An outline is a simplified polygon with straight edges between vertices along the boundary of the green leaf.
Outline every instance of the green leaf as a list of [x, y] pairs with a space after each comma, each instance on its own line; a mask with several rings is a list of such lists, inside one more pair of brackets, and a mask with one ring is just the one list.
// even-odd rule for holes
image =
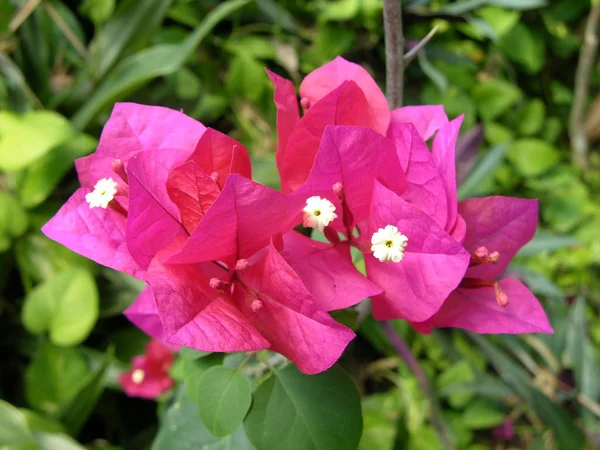
[[507, 148], [507, 145], [498, 145], [481, 155], [475, 167], [465, 181], [459, 187], [457, 194], [459, 199], [461, 200], [485, 193], [482, 189], [486, 181], [492, 176], [494, 172], [504, 160]]
[[81, 134], [73, 139], [55, 148], [28, 167], [22, 180], [19, 185], [19, 196], [24, 206], [28, 208], [32, 208], [39, 205], [50, 195], [67, 172], [73, 168], [73, 163], [75, 159], [86, 155], [92, 152], [97, 144], [97, 140], [88, 135]]
[[510, 146], [508, 150], [508, 157], [513, 163], [522, 175], [526, 177], [531, 177], [539, 175], [547, 171], [556, 165], [560, 160], [560, 155], [557, 149], [544, 141], [539, 139], [526, 138], [514, 141]]
[[77, 349], [58, 347], [50, 343], [46, 343], [39, 347], [31, 363], [27, 368], [25, 374], [25, 392], [28, 403], [36, 410], [52, 415], [58, 412], [61, 404], [74, 396], [82, 380], [88, 374], [88, 368], [85, 360]]
[[208, 14], [200, 25], [180, 44], [165, 44], [147, 48], [131, 56], [124, 59], [112, 70], [108, 74], [85, 104], [73, 117], [73, 125], [80, 129], [84, 128], [100, 109], [118, 99], [122, 98], [131, 91], [144, 85], [155, 78], [171, 74], [180, 69], [199, 44], [219, 22], [238, 9], [247, 4], [249, 0], [230, 0], [222, 3]]
[[6, 250], [11, 243], [11, 239], [21, 236], [27, 230], [28, 221], [26, 213], [15, 197], [8, 192], [0, 189], [0, 252]]
[[258, 450], [351, 450], [357, 448], [362, 431], [362, 421], [360, 399], [354, 383], [345, 371], [336, 366], [323, 373], [309, 376], [300, 372], [291, 364], [278, 370], [258, 387], [254, 394], [252, 406], [244, 422], [244, 427], [249, 439]]
[[71, 268], [60, 273], [38, 286], [27, 295], [22, 312], [22, 320], [24, 325], [31, 333], [38, 334], [49, 331], [51, 340], [56, 344], [66, 346], [79, 344], [85, 340], [95, 324], [98, 317], [98, 294], [95, 281], [89, 272], [83, 269]]
[[550, 399], [531, 384], [526, 372], [494, 344], [484, 337], [469, 332], [469, 335], [486, 354], [490, 362], [502, 379], [522, 397], [543, 422], [553, 429], [555, 438], [558, 444], [558, 448], [568, 448], [572, 450], [584, 450], [586, 440], [583, 433], [575, 424], [567, 411]]
[[506, 414], [499, 410], [498, 406], [484, 399], [477, 399], [468, 405], [463, 414], [462, 423], [473, 429], [482, 429], [491, 428], [505, 422]]
[[17, 449], [22, 450], [35, 448], [35, 441], [32, 433], [28, 428], [25, 416], [14, 406], [0, 399], [0, 445], [8, 450]]
[[80, 5], [78, 9], [81, 14], [91, 19], [96, 26], [100, 26], [112, 16], [116, 5], [116, 0], [84, 0]]
[[[250, 383], [239, 370], [222, 366], [215, 366], [204, 372], [198, 379], [194, 390], [196, 397], [191, 399], [197, 403], [201, 420], [213, 435], [219, 437], [230, 435], [240, 426], [250, 406], [252, 399], [252, 393]], [[187, 382], [192, 383], [193, 379]]]
[[521, 13], [517, 11], [513, 11], [492, 6], [481, 8], [475, 12], [490, 25], [494, 32], [499, 37], [501, 37], [513, 28], [518, 22], [521, 16]]
[[185, 389], [180, 388], [171, 406], [167, 409], [160, 426], [159, 430], [151, 450], [255, 450], [249, 442], [242, 427], [238, 428], [232, 435], [224, 438], [217, 438], [211, 435], [198, 416], [198, 407], [185, 394]]
[[518, 256], [531, 256], [546, 251], [550, 252], [559, 249], [569, 247], [576, 247], [581, 244], [575, 237], [556, 234], [546, 230], [539, 229], [534, 236], [532, 240], [528, 243], [518, 252]]
[[204, 352], [189, 348], [185, 347], [181, 347], [179, 351], [180, 356], [183, 358], [190, 360], [196, 360], [204, 357], [211, 354], [211, 352]]
[[42, 450], [87, 450], [86, 448], [78, 443], [72, 438], [65, 434], [48, 433], [42, 432], [35, 433], [35, 438]]
[[497, 117], [506, 112], [521, 98], [521, 92], [518, 87], [504, 80], [491, 78], [482, 82], [474, 87], [472, 94], [477, 106], [480, 116], [486, 121], [492, 120]]
[[[441, 389], [448, 388], [454, 385], [461, 384], [465, 384], [475, 380], [475, 374], [470, 363], [466, 360], [461, 360], [446, 368], [440, 375], [437, 380], [438, 388]], [[473, 397], [474, 393], [467, 392], [463, 392], [449, 395], [449, 404], [454, 408], [460, 408], [466, 405]]]
[[163, 20], [173, 0], [145, 0], [141, 2], [137, 0], [127, 0], [120, 3], [119, 7], [112, 18], [98, 31], [91, 45], [90, 57], [92, 69], [97, 79], [101, 79], [106, 74], [127, 48], [132, 48], [145, 41]]
[[0, 112], [0, 169], [7, 171], [16, 171], [24, 168], [47, 153], [52, 149], [70, 139], [73, 132], [69, 121], [59, 114], [51, 111], [32, 111], [20, 116], [7, 112]]
[[524, 10], [538, 8], [546, 5], [547, 4], [546, 0], [467, 0], [460, 2], [450, 2], [439, 9], [439, 13], [443, 13], [453, 15], [461, 15], [487, 5], [500, 7], [509, 9]]
[[545, 48], [544, 41], [541, 35], [527, 27], [523, 22], [519, 22], [514, 28], [504, 35], [502, 39], [498, 42], [498, 46], [509, 59], [520, 64], [530, 73], [534, 74], [539, 72], [544, 65], [545, 57]]
[[534, 135], [540, 132], [544, 124], [545, 120], [546, 108], [544, 102], [540, 99], [533, 99], [527, 103], [522, 113], [519, 123], [519, 130], [522, 135]]
[[421, 50], [418, 54], [418, 59], [421, 69], [425, 74], [438, 88], [443, 94], [448, 88], [448, 81], [445, 75], [430, 62], [426, 56], [425, 50]]
[[96, 367], [84, 377], [82, 378], [74, 395], [61, 405], [55, 416], [59, 420], [63, 423], [72, 435], [78, 434], [90, 415], [92, 413], [106, 386], [106, 378], [107, 372], [113, 358], [113, 353], [111, 347], [104, 357], [102, 363]]
[[256, 102], [260, 100], [267, 88], [263, 65], [246, 53], [238, 52], [230, 65], [226, 83], [227, 89], [230, 95], [237, 96]]

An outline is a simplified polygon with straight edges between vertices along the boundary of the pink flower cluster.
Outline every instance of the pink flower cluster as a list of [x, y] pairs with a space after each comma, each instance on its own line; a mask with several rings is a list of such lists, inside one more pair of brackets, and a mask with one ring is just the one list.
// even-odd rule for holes
[[[281, 193], [252, 181], [250, 159], [244, 145], [182, 114], [169, 109], [125, 103], [116, 105], [94, 154], [76, 161], [81, 187], [42, 229], [48, 237], [99, 263], [142, 279], [148, 285], [125, 314], [146, 333], [169, 344], [216, 352], [250, 351], [269, 348], [291, 359], [303, 373], [320, 373], [336, 362], [355, 333], [333, 320], [327, 312], [349, 307], [370, 296], [376, 320], [405, 319], [418, 331], [428, 333], [435, 327], [458, 327], [481, 333], [552, 332], [541, 305], [524, 285], [512, 278], [499, 279], [518, 249], [532, 238], [537, 224], [537, 201], [494, 196], [456, 202], [455, 147], [462, 118], [449, 121], [441, 106], [413, 106], [390, 111], [381, 89], [364, 69], [339, 57], [308, 75], [300, 85], [300, 102], [292, 83], [269, 72], [275, 87], [278, 139], [277, 164], [281, 178]], [[294, 230], [299, 224], [322, 231], [328, 242], [318, 242]], [[363, 253], [367, 276], [354, 268], [351, 247]], [[425, 143], [432, 138], [431, 150]]]

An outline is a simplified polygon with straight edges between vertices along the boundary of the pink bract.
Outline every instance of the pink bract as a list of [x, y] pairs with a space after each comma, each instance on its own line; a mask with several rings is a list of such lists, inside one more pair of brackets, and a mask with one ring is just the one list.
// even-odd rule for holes
[[174, 358], [171, 350], [156, 340], [153, 340], [147, 345], [146, 354], [139, 356], [133, 358], [132, 370], [122, 374], [119, 378], [119, 382], [124, 391], [128, 396], [154, 399], [171, 388], [174, 383], [168, 373]]

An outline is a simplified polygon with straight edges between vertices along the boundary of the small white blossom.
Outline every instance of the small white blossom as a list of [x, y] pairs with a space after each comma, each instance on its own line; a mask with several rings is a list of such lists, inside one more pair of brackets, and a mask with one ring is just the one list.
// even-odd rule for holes
[[324, 198], [317, 196], [312, 196], [306, 200], [306, 205], [303, 210], [303, 224], [305, 227], [316, 228], [320, 231], [323, 231], [325, 227], [329, 225], [337, 216], [334, 212], [336, 209], [332, 202]]
[[388, 225], [384, 228], [381, 228], [371, 236], [371, 251], [373, 251], [373, 256], [382, 262], [387, 262], [391, 261], [397, 263], [403, 260], [408, 242], [408, 237], [399, 232], [398, 228], [392, 225]]
[[140, 384], [144, 381], [145, 375], [145, 371], [142, 369], [137, 369], [132, 372], [132, 376], [131, 377], [134, 384]]
[[117, 192], [117, 183], [111, 178], [103, 178], [96, 183], [92, 192], [86, 194], [86, 200], [89, 204], [89, 208], [100, 207], [106, 209], [111, 200], [113, 200]]

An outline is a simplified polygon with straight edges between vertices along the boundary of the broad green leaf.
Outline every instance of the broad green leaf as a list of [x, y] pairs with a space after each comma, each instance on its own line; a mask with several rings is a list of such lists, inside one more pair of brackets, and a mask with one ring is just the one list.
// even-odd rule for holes
[[15, 197], [8, 192], [0, 190], [0, 253], [10, 247], [11, 239], [21, 236], [27, 230], [28, 221], [26, 213]]
[[556, 148], [542, 140], [529, 138], [515, 140], [510, 146], [508, 150], [508, 158], [516, 167], [523, 176], [527, 177], [531, 177], [539, 175], [547, 171], [556, 165], [560, 160], [560, 154]]
[[26, 417], [15, 407], [9, 403], [0, 399], [0, 448], [6, 448], [7, 450], [18, 449], [33, 449], [35, 444], [33, 435], [27, 425]]
[[145, 0], [141, 2], [137, 0], [127, 0], [120, 2], [119, 7], [111, 19], [99, 30], [91, 44], [90, 61], [92, 69], [97, 79], [101, 79], [115, 63], [127, 48], [135, 47], [146, 40], [153, 33], [155, 28], [162, 22], [173, 0]]
[[61, 404], [67, 401], [75, 395], [82, 381], [88, 373], [88, 368], [85, 360], [78, 349], [58, 347], [50, 343], [46, 343], [39, 347], [32, 361], [25, 372], [25, 392], [27, 400], [34, 409], [52, 415], [58, 412]]
[[[232, 368], [221, 366], [215, 366], [204, 372], [197, 380], [197, 384], [194, 389], [196, 397], [191, 399], [199, 406], [199, 416], [204, 424], [215, 437], [222, 437], [232, 434], [241, 424], [250, 406], [252, 399], [252, 395], [250, 383], [240, 371]], [[188, 383], [194, 382], [190, 379]]]
[[224, 438], [217, 438], [212, 435], [199, 418], [197, 405], [190, 400], [185, 394], [185, 389], [180, 388], [172, 404], [167, 410], [161, 422], [159, 430], [151, 449], [158, 450], [255, 450], [248, 440], [242, 427], [238, 428], [233, 434]]
[[576, 247], [582, 244], [577, 239], [570, 236], [556, 234], [546, 230], [539, 229], [534, 236], [532, 240], [528, 243], [518, 252], [518, 256], [531, 256], [546, 251], [550, 252], [559, 249], [569, 247]]
[[87, 372], [86, 376], [81, 379], [78, 385], [78, 388], [74, 395], [65, 402], [61, 403], [60, 408], [57, 412], [54, 417], [61, 421], [73, 436], [78, 434], [90, 415], [92, 413], [106, 386], [106, 378], [108, 369], [113, 358], [113, 350], [109, 348], [101, 364]]
[[7, 171], [16, 171], [24, 168], [47, 153], [55, 147], [66, 142], [71, 137], [73, 132], [69, 121], [59, 114], [51, 111], [32, 111], [20, 116], [7, 112], [0, 112], [0, 169]]
[[336, 366], [323, 373], [308, 376], [300, 372], [291, 364], [281, 369], [274, 371], [273, 375], [261, 384], [254, 393], [252, 406], [244, 422], [244, 427], [249, 439], [258, 450], [351, 450], [357, 448], [362, 431], [362, 421], [360, 399], [355, 386], [348, 374]]
[[267, 86], [267, 80], [264, 75], [264, 66], [246, 53], [239, 52], [233, 60], [230, 65], [226, 82], [227, 89], [230, 95], [244, 98], [254, 102], [258, 102], [266, 90]]
[[499, 409], [498, 406], [484, 399], [476, 399], [467, 406], [463, 413], [462, 420], [463, 424], [473, 429], [484, 429], [493, 427], [502, 424], [506, 417], [506, 414]]
[[512, 11], [498, 7], [490, 6], [479, 9], [475, 13], [478, 15], [488, 23], [498, 37], [501, 37], [514, 27], [518, 22], [521, 15], [519, 11]]
[[521, 92], [518, 87], [504, 80], [492, 78], [482, 82], [474, 87], [472, 94], [477, 106], [480, 116], [486, 121], [492, 120], [506, 112], [521, 98]]
[[97, 140], [88, 135], [81, 134], [73, 139], [53, 149], [48, 153], [32, 164], [26, 169], [25, 174], [19, 186], [19, 196], [24, 206], [28, 208], [32, 208], [40, 204], [50, 195], [67, 172], [74, 167], [73, 163], [75, 159], [86, 155], [92, 152], [97, 144]]
[[536, 98], [527, 103], [522, 113], [519, 123], [519, 130], [522, 135], [534, 135], [540, 132], [544, 124], [545, 120], [546, 108], [544, 102], [540, 99]]
[[222, 3], [208, 14], [200, 25], [180, 44], [164, 44], [144, 49], [133, 55], [124, 59], [112, 70], [108, 74], [85, 104], [73, 117], [73, 125], [78, 128], [85, 128], [98, 111], [108, 104], [122, 98], [129, 92], [146, 84], [154, 78], [171, 74], [180, 69], [206, 35], [223, 19], [241, 7], [247, 4], [249, 0], [230, 0]]
[[22, 320], [25, 327], [32, 333], [38, 334], [48, 331], [51, 339], [55, 344], [68, 346], [80, 343], [86, 338], [91, 331], [98, 317], [98, 294], [95, 281], [88, 271], [78, 268], [70, 268], [60, 273], [41, 284], [27, 295], [22, 312]]
[[481, 155], [475, 167], [465, 181], [459, 187], [457, 193], [459, 199], [461, 200], [485, 193], [481, 186], [485, 186], [485, 181], [492, 177], [495, 170], [504, 160], [507, 148], [507, 145], [498, 145]]
[[59, 422], [51, 418], [39, 413], [29, 409], [20, 408], [21, 413], [25, 416], [27, 422], [28, 428], [34, 432], [57, 433], [65, 433], [65, 429], [63, 425]]
[[538, 73], [544, 65], [545, 57], [545, 46], [543, 37], [535, 30], [530, 29], [523, 22], [519, 22], [514, 28], [504, 35], [502, 39], [498, 42], [498, 46], [508, 58], [520, 64], [530, 73]]
[[196, 360], [204, 357], [211, 354], [211, 352], [204, 352], [189, 348], [185, 347], [181, 347], [179, 351], [180, 356], [183, 358], [190, 360]]

